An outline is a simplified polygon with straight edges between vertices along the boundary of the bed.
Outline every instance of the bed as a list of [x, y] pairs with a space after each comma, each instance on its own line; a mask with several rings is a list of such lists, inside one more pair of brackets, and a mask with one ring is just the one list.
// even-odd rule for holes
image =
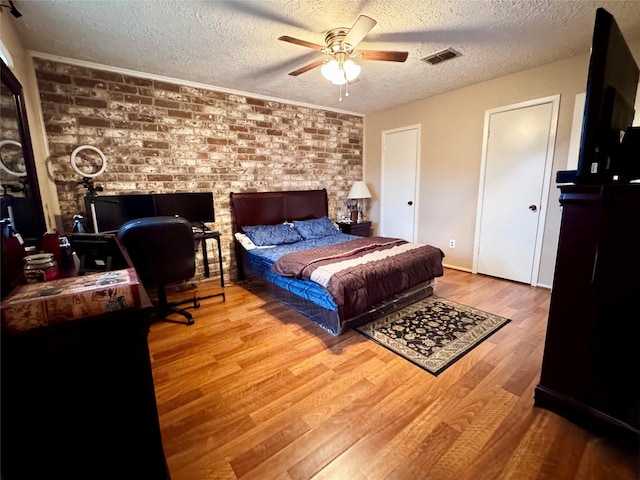
[[443, 252], [435, 247], [387, 237], [359, 237], [342, 233], [328, 217], [328, 198], [326, 189], [291, 191], [230, 193], [230, 199], [238, 274], [238, 279], [266, 289], [269, 294], [307, 317], [333, 335], [339, 335], [348, 330], [378, 318], [431, 295], [436, 278], [443, 275], [442, 264]]

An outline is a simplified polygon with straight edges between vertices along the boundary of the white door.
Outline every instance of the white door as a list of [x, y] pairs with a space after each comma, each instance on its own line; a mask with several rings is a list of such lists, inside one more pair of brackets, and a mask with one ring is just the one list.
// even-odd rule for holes
[[485, 119], [485, 140], [480, 185], [479, 212], [476, 233], [476, 272], [493, 276], [536, 285], [537, 279], [553, 154], [559, 95], [487, 112]]
[[415, 241], [415, 224], [417, 217], [417, 183], [418, 175], [420, 135], [420, 125], [415, 125], [382, 132], [381, 186], [380, 205], [380, 224], [379, 235], [384, 236], [404, 239], [408, 241]]

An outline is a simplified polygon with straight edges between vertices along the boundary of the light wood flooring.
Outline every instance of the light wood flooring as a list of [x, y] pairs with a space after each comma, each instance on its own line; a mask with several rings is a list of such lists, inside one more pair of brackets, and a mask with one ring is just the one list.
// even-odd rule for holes
[[[639, 478], [638, 454], [587, 432], [553, 413], [533, 407], [534, 388], [539, 378], [550, 295], [548, 290], [448, 269], [436, 285], [436, 294], [513, 320], [436, 377], [353, 331], [334, 337], [263, 292], [233, 285], [226, 288], [226, 303], [218, 297], [203, 301], [193, 326], [161, 322], [151, 326], [149, 341], [164, 448], [172, 480], [245, 479], [329, 479], [333, 480], [432, 479], [593, 479], [606, 480]], [[200, 286], [200, 295], [210, 292]]]

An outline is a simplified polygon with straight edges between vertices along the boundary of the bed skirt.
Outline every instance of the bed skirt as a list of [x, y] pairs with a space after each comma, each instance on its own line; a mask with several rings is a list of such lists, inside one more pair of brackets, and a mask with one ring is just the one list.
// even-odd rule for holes
[[412, 288], [391, 297], [373, 306], [365, 312], [349, 319], [341, 319], [338, 311], [327, 309], [316, 304], [270, 282], [253, 272], [245, 265], [244, 278], [251, 286], [263, 289], [270, 295], [311, 320], [325, 330], [335, 336], [339, 335], [348, 330], [382, 317], [432, 295], [435, 279], [419, 284]]

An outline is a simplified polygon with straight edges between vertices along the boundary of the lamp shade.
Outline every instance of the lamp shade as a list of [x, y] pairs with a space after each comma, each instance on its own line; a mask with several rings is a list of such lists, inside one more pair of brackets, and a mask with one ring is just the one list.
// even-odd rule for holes
[[353, 183], [348, 196], [349, 199], [360, 199], [371, 198], [371, 194], [364, 181], [357, 181]]

